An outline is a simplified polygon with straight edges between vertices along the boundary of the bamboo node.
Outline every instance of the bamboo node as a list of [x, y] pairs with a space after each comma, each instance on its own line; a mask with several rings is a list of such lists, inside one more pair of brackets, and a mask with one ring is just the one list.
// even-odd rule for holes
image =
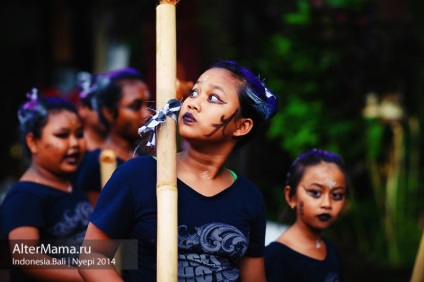
[[158, 190], [177, 190], [177, 186], [175, 182], [159, 182], [161, 183], [157, 183], [156, 188]]

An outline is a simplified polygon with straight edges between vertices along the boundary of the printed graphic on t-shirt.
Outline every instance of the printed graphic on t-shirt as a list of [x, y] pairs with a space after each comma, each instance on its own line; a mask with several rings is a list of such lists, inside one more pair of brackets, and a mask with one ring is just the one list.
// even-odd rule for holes
[[178, 272], [179, 282], [186, 281], [237, 281], [239, 278], [239, 271], [235, 263], [237, 259], [243, 256], [247, 250], [248, 243], [246, 238], [242, 232], [233, 226], [222, 223], [210, 223], [197, 228], [194, 233], [190, 234], [187, 230], [187, 226], [179, 226], [178, 245], [180, 251], [179, 258], [179, 270]]
[[[89, 221], [93, 208], [88, 202], [80, 202], [75, 206], [74, 210], [65, 210], [63, 214], [62, 220], [57, 223], [48, 230], [53, 235], [58, 238], [67, 238], [67, 242], [61, 242], [67, 245], [72, 245], [76, 244], [81, 243], [83, 239], [85, 234], [85, 228], [80, 228], [88, 226]], [[82, 229], [84, 231], [76, 233], [76, 231]]]

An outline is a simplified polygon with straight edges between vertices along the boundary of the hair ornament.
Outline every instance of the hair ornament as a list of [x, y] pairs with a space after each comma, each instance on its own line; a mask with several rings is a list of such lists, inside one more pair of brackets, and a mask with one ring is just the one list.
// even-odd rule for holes
[[247, 88], [246, 93], [248, 97], [252, 100], [254, 104], [253, 106], [255, 109], [260, 115], [264, 120], [268, 120], [277, 113], [277, 96], [272, 93], [265, 85], [263, 81], [261, 81], [262, 84], [265, 90], [265, 94], [266, 100], [264, 100], [256, 95], [253, 90], [249, 87]]
[[32, 88], [30, 92], [26, 93], [26, 96], [29, 100], [22, 105], [18, 111], [17, 115], [18, 115], [19, 122], [22, 124], [26, 122], [27, 118], [27, 112], [30, 111], [34, 111], [38, 105], [38, 89], [36, 88]]
[[79, 94], [79, 98], [81, 99], [85, 99], [89, 98], [90, 100], [91, 105], [93, 109], [97, 109], [97, 103], [95, 98], [93, 94], [94, 94], [97, 89], [97, 83], [96, 85], [97, 76], [93, 75], [88, 72], [79, 72], [77, 75], [77, 82], [78, 86], [82, 89], [80, 93]]
[[166, 121], [167, 116], [171, 117], [173, 120], [177, 121], [177, 117], [176, 113], [180, 110], [181, 106], [181, 102], [176, 99], [171, 99], [164, 105], [163, 109], [157, 111], [155, 115], [151, 117], [147, 123], [143, 126], [138, 129], [138, 133], [140, 136], [144, 133], [150, 133], [147, 145], [149, 147], [154, 147], [156, 143], [156, 139], [155, 132], [157, 126]]
[[38, 90], [37, 88], [32, 88], [30, 93], [29, 91], [26, 95], [27, 97], [30, 101], [37, 101], [38, 99]]

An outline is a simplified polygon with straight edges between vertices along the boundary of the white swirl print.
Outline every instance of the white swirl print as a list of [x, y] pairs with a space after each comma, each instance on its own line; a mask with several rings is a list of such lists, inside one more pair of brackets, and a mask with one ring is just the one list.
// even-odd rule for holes
[[237, 259], [243, 256], [247, 250], [248, 242], [243, 233], [238, 229], [233, 226], [222, 223], [210, 223], [197, 228], [195, 233], [189, 234], [186, 226], [179, 226], [178, 243], [180, 251], [179, 258], [179, 282], [186, 281], [238, 281], [239, 277], [239, 271], [235, 263]]

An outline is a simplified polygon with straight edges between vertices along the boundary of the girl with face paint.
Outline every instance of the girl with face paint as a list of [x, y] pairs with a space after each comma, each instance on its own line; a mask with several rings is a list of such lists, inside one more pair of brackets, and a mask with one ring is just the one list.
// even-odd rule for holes
[[337, 248], [326, 238], [322, 236], [322, 232], [333, 224], [340, 214], [345, 203], [347, 192], [347, 176], [342, 159], [337, 154], [316, 149], [312, 150], [299, 155], [292, 165], [287, 175], [284, 191], [287, 204], [296, 214], [296, 221], [274, 241], [266, 247], [265, 256], [265, 262], [267, 281], [342, 281], [342, 276], [341, 264]]
[[[178, 281], [265, 281], [264, 264], [263, 260], [266, 220], [263, 196], [253, 183], [224, 166], [227, 159], [234, 148], [244, 145], [256, 133], [259, 126], [269, 120], [277, 112], [277, 99], [252, 72], [234, 62], [226, 61], [214, 64], [197, 79], [190, 93], [182, 103], [178, 119], [178, 128], [187, 145], [177, 156], [178, 216]], [[156, 251], [156, 160], [149, 156], [132, 159], [119, 167], [103, 189], [90, 222], [85, 240], [125, 238], [138, 239], [138, 270], [124, 270], [122, 279], [113, 269], [103, 271], [105, 275], [128, 281], [156, 281]], [[80, 267], [80, 272], [84, 278], [102, 281], [102, 272]], [[92, 249], [96, 255], [110, 257], [113, 252], [103, 246]]]
[[[30, 165], [18, 181], [10, 188], [1, 206], [1, 220], [3, 237], [8, 239], [13, 268], [11, 272], [11, 281], [82, 281], [75, 264], [70, 261], [73, 257], [70, 249], [80, 247], [93, 208], [84, 192], [74, 185], [71, 180], [86, 151], [86, 144], [83, 134], [83, 128], [74, 105], [64, 99], [51, 97], [45, 98], [39, 98], [35, 88], [32, 93], [28, 94], [30, 101], [23, 103], [18, 112], [21, 134], [26, 148], [31, 158]], [[44, 251], [29, 252], [30, 248], [36, 249], [44, 246]], [[65, 252], [55, 252], [55, 248], [62, 248]], [[64, 262], [60, 265], [51, 266], [56, 262]]]

